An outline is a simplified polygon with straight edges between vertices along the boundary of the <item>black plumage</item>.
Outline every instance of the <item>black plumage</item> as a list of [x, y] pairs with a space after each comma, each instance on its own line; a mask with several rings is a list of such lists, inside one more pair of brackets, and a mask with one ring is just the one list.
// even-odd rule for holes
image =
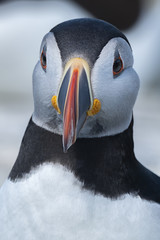
[[69, 149], [67, 153], [64, 153], [62, 147], [62, 136], [50, 132], [38, 126], [31, 120], [30, 121], [23, 139], [18, 157], [9, 176], [9, 178], [13, 181], [24, 176], [24, 174], [28, 173], [35, 167], [46, 162], [59, 163], [63, 165], [73, 172], [76, 177], [83, 183], [84, 188], [88, 189], [96, 193], [100, 193], [107, 197], [116, 198], [126, 193], [138, 195], [142, 198], [160, 203], [160, 178], [140, 164], [137, 160], [134, 154], [133, 133], [133, 120], [130, 124], [129, 128], [122, 133], [112, 136], [96, 138], [77, 139], [76, 143]]

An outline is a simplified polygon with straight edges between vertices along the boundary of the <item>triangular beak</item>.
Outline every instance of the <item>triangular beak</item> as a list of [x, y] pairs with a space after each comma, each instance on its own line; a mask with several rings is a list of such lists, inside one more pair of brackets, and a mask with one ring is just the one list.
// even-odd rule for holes
[[80, 131], [83, 126], [87, 116], [87, 112], [90, 108], [92, 106], [93, 100], [91, 88], [90, 77], [90, 69], [88, 63], [84, 60], [80, 58], [74, 58], [69, 61], [66, 66], [59, 91], [58, 98], [58, 106], [60, 110], [63, 115], [63, 149], [65, 153], [71, 145], [75, 143], [77, 137]]

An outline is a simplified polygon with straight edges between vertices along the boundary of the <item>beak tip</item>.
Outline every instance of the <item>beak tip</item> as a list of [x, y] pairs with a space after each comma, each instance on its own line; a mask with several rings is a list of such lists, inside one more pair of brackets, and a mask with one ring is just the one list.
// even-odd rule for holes
[[67, 153], [68, 149], [76, 142], [76, 137], [73, 141], [73, 139], [70, 139], [70, 142], [67, 138], [66, 140], [63, 136], [63, 152], [66, 153]]
[[67, 149], [68, 150], [66, 146], [63, 145], [63, 152], [66, 153], [67, 153]]
[[63, 152], [66, 153], [67, 153], [68, 150], [72, 144], [69, 144], [66, 140], [65, 142], [63, 138]]

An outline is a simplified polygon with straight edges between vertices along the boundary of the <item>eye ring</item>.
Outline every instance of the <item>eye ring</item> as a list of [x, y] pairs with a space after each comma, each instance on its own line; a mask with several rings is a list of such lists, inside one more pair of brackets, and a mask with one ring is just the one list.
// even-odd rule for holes
[[47, 64], [46, 57], [46, 53], [43, 49], [41, 55], [40, 59], [41, 65], [44, 70], [46, 70]]
[[113, 69], [113, 75], [115, 76], [121, 73], [123, 70], [124, 69], [123, 62], [120, 56], [114, 60]]

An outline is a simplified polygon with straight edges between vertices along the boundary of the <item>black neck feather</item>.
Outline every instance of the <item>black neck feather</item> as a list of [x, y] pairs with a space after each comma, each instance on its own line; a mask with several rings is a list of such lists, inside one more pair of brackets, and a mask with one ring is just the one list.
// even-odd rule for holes
[[143, 198], [160, 202], [160, 179], [154, 174], [140, 164], [136, 159], [134, 154], [133, 133], [133, 119], [130, 124], [129, 128], [122, 133], [112, 136], [99, 138], [81, 139], [77, 139], [76, 143], [69, 149], [67, 153], [64, 153], [62, 147], [62, 137], [37, 126], [31, 119], [24, 135], [19, 154], [10, 174], [9, 177], [12, 181], [22, 178], [24, 174], [29, 173], [31, 169], [45, 162], [59, 163], [70, 169], [83, 184], [84, 188], [90, 189], [96, 193], [100, 193], [108, 197], [114, 198], [126, 193], [130, 193], [141, 196]]

